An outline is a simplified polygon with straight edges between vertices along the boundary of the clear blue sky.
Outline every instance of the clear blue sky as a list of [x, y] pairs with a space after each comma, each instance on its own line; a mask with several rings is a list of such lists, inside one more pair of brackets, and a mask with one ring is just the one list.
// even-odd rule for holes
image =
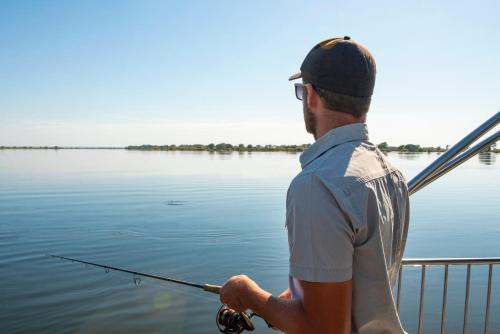
[[378, 73], [374, 96], [368, 121], [373, 142], [385, 140], [392, 144], [415, 143], [434, 145], [450, 144], [500, 109], [500, 1], [138, 1], [3, 1], [0, 5], [0, 145], [111, 145], [213, 142], [273, 143], [278, 144], [311, 142], [312, 138], [303, 131], [300, 102], [294, 99], [292, 85], [286, 78], [298, 69], [304, 56], [315, 43], [328, 37], [348, 35], [368, 47], [377, 61]]

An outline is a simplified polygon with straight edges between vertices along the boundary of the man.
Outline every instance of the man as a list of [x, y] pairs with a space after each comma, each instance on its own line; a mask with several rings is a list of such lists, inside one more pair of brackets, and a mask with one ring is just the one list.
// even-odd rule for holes
[[221, 301], [237, 311], [250, 309], [260, 315], [276, 328], [286, 333], [404, 333], [396, 309], [392, 292], [400, 266], [407, 234], [409, 215], [409, 203], [407, 186], [401, 173], [391, 165], [375, 145], [369, 142], [367, 128], [365, 123], [375, 82], [376, 64], [368, 50], [347, 37], [324, 40], [310, 51], [303, 62], [299, 73], [291, 76], [289, 80], [302, 78], [303, 84], [295, 84], [296, 97], [303, 102], [305, 128], [317, 140], [300, 157], [302, 171], [292, 181], [287, 194], [286, 220], [290, 254], [290, 288], [277, 297], [273, 296], [245, 275], [234, 276], [226, 282], [221, 291]]

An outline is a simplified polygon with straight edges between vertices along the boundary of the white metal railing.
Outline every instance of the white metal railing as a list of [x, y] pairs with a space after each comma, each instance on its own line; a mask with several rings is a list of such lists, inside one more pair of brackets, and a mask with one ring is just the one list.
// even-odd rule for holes
[[[449, 258], [447, 259], [403, 259], [401, 268], [399, 272], [396, 304], [399, 313], [403, 270], [403, 266], [421, 266], [421, 275], [420, 298], [418, 328], [418, 334], [422, 333], [424, 298], [426, 271], [426, 266], [444, 266], [443, 298], [441, 312], [441, 328], [440, 333], [444, 333], [445, 329], [447, 292], [448, 284], [448, 269], [450, 265], [467, 265], [467, 270], [464, 313], [463, 328], [463, 333], [467, 334], [471, 265], [489, 265], [486, 310], [484, 328], [484, 334], [488, 333], [488, 327], [490, 315], [491, 296], [492, 274], [494, 265], [500, 264], [500, 258]], [[417, 175], [408, 182], [408, 186], [409, 194], [411, 195], [425, 187], [483, 150], [497, 142], [500, 138], [500, 130], [470, 148], [470, 145], [489, 131], [495, 128], [500, 122], [500, 111], [499, 111], [451, 147]], [[407, 230], [405, 230], [403, 239], [406, 240], [407, 234]]]
[[469, 307], [471, 265], [488, 265], [488, 276], [486, 304], [484, 326], [484, 334], [488, 333], [490, 313], [491, 299], [492, 281], [493, 265], [500, 265], [500, 258], [427, 258], [425, 259], [403, 259], [401, 268], [398, 275], [396, 305], [399, 313], [400, 308], [401, 292], [402, 285], [403, 269], [404, 266], [421, 266], [420, 294], [418, 328], [418, 333], [422, 334], [424, 300], [425, 292], [426, 266], [444, 266], [443, 293], [441, 311], [441, 316], [440, 333], [445, 333], [446, 309], [448, 286], [448, 272], [449, 266], [462, 265], [467, 265], [465, 293], [465, 301], [463, 320], [463, 334], [467, 333]]

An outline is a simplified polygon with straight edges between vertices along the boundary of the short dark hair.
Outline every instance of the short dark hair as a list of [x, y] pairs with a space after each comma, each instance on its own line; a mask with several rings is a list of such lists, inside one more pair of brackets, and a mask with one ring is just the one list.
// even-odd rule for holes
[[365, 97], [359, 97], [336, 93], [328, 90], [317, 87], [313, 85], [313, 87], [317, 94], [322, 98], [326, 105], [328, 109], [339, 112], [347, 113], [352, 115], [357, 118], [361, 117], [363, 115], [368, 112], [370, 106], [371, 100], [371, 96]]

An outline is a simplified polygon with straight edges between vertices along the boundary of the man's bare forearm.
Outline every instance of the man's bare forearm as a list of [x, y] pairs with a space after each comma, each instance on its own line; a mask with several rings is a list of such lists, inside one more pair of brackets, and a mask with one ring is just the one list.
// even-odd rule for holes
[[288, 334], [299, 333], [317, 333], [322, 331], [318, 328], [313, 328], [312, 324], [307, 317], [300, 300], [295, 300], [281, 297], [286, 291], [278, 297], [273, 296], [268, 292], [260, 288], [249, 295], [249, 303], [250, 309], [261, 316], [276, 329], [278, 329]]
[[[324, 283], [300, 281], [304, 296], [300, 299], [290, 299], [277, 297], [259, 287], [256, 283], [245, 275], [232, 276], [222, 287], [220, 294], [221, 301], [238, 312], [250, 309], [261, 316], [275, 328], [289, 334], [302, 333], [306, 334], [313, 333], [331, 334], [350, 333], [351, 310], [352, 280], [336, 283]], [[290, 293], [286, 291], [279, 296], [286, 296]]]

